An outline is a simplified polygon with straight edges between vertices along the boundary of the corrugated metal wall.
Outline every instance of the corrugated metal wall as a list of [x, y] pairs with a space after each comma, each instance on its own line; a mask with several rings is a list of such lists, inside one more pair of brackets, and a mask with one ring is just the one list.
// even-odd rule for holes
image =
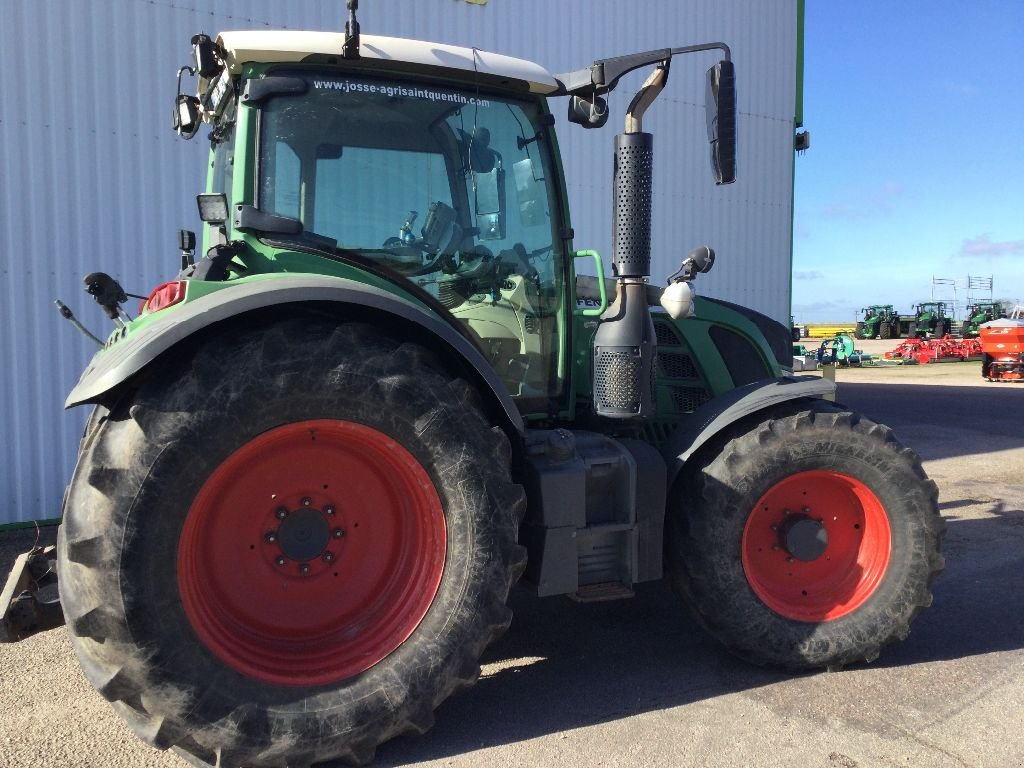
[[[195, 32], [253, 28], [342, 29], [345, 0], [251, 1], [207, 0], [0, 0], [0, 241], [2, 264], [0, 319], [4, 327], [0, 462], [0, 524], [57, 517], [86, 412], [63, 413], [62, 402], [92, 353], [88, 345], [55, 311], [52, 301], [59, 296], [101, 337], [110, 325], [82, 290], [81, 276], [97, 269], [114, 274], [130, 292], [144, 294], [177, 271], [176, 230], [196, 226], [194, 195], [205, 180], [206, 141], [183, 142], [169, 129], [176, 67], [189, 62], [189, 39]], [[649, 113], [644, 128], [655, 133], [654, 279], [660, 282], [695, 244], [710, 243], [720, 256], [712, 274], [701, 277], [699, 291], [755, 307], [782, 321], [788, 317], [790, 300], [792, 150], [797, 32], [795, 0], [492, 0], [481, 6], [457, 0], [364, 0], [359, 16], [363, 31], [468, 45], [535, 60], [557, 73], [585, 66], [595, 58], [722, 39], [732, 47], [741, 91], [740, 181], [727, 188], [711, 184], [704, 131], [702, 74], [713, 55], [676, 58], [668, 88]], [[634, 73], [612, 96], [613, 119], [604, 130], [586, 131], [566, 124], [557, 105], [577, 246], [611, 251], [611, 143], [640, 76]]]

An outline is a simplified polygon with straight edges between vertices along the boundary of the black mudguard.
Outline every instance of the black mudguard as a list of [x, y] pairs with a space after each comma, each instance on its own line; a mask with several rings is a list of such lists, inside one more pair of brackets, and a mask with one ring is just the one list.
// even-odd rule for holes
[[148, 324], [98, 353], [92, 360], [66, 399], [65, 408], [101, 400], [171, 349], [211, 325], [236, 318], [247, 313], [274, 307], [315, 304], [328, 307], [346, 307], [384, 313], [400, 328], [404, 326], [416, 330], [410, 339], [438, 344], [450, 358], [456, 358], [477, 382], [485, 399], [489, 399], [505, 417], [509, 426], [521, 434], [524, 430], [523, 420], [507, 389], [478, 349], [454, 328], [417, 304], [375, 287], [339, 278], [302, 275], [290, 275], [230, 286], [169, 310]]
[[691, 418], [674, 432], [665, 447], [664, 454], [669, 466], [668, 482], [670, 487], [681, 469], [695, 452], [730, 425], [743, 418], [793, 400], [833, 397], [836, 390], [835, 384], [823, 378], [811, 376], [787, 377], [753, 382], [735, 389], [718, 397], [694, 411]]

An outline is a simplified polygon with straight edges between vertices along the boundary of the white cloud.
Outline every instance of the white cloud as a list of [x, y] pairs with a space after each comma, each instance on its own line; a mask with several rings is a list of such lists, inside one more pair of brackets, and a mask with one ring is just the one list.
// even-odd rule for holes
[[966, 257], [983, 256], [997, 257], [1015, 255], [1024, 255], [1024, 240], [993, 241], [989, 233], [984, 233], [973, 238], [965, 239], [962, 243], [959, 254]]

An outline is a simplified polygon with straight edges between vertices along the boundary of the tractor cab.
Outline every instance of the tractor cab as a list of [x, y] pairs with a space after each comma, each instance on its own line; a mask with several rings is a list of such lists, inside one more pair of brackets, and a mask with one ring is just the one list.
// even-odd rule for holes
[[[555, 88], [546, 71], [515, 59], [521, 75], [540, 81], [512, 91], [487, 69], [514, 68], [507, 62], [477, 64], [479, 83], [464, 86], [455, 78], [442, 82], [418, 72], [375, 68], [380, 58], [415, 60], [437, 54], [411, 48], [412, 41], [365, 36], [360, 70], [342, 72], [325, 60], [320, 64], [295, 62], [301, 55], [278, 53], [294, 61], [267, 64], [270, 49], [282, 43], [262, 33], [223, 33], [215, 45], [224, 71], [214, 74], [203, 99], [240, 86], [231, 77], [237, 69], [245, 83], [236, 103], [256, 109], [239, 109], [228, 99], [204, 107], [205, 118], [213, 123], [212, 193], [224, 196], [217, 208], [235, 213], [230, 222], [221, 214], [208, 218], [207, 246], [236, 242], [231, 269], [241, 276], [267, 272], [309, 271], [310, 254], [342, 262], [371, 273], [443, 315], [455, 318], [514, 398], [539, 403], [561, 396], [566, 374], [559, 342], [566, 327], [565, 277], [567, 272], [563, 196], [549, 129], [554, 123], [543, 98], [531, 91]], [[253, 145], [252, 165], [237, 164], [237, 136]], [[453, 48], [451, 62], [473, 69], [467, 50]], [[237, 65], [256, 49], [262, 65]]]

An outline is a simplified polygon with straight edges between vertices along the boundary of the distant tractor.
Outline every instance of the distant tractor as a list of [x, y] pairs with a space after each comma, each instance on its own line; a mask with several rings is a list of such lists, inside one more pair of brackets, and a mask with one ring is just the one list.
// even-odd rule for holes
[[948, 334], [951, 328], [951, 319], [947, 314], [947, 304], [943, 302], [926, 302], [917, 305], [915, 311], [915, 328], [917, 336], [928, 335], [942, 337]]
[[918, 338], [927, 336], [942, 337], [950, 332], [952, 325], [951, 317], [947, 313], [947, 302], [921, 302], [915, 306], [913, 315], [900, 315], [892, 326], [892, 338]]
[[975, 338], [979, 336], [981, 324], [998, 319], [1007, 318], [1007, 313], [1003, 302], [997, 301], [983, 301], [968, 305], [961, 333], [962, 338]]
[[877, 337], [882, 339], [899, 338], [899, 318], [892, 305], [872, 305], [861, 310], [864, 319], [856, 324], [855, 335], [857, 339], [873, 339]]

